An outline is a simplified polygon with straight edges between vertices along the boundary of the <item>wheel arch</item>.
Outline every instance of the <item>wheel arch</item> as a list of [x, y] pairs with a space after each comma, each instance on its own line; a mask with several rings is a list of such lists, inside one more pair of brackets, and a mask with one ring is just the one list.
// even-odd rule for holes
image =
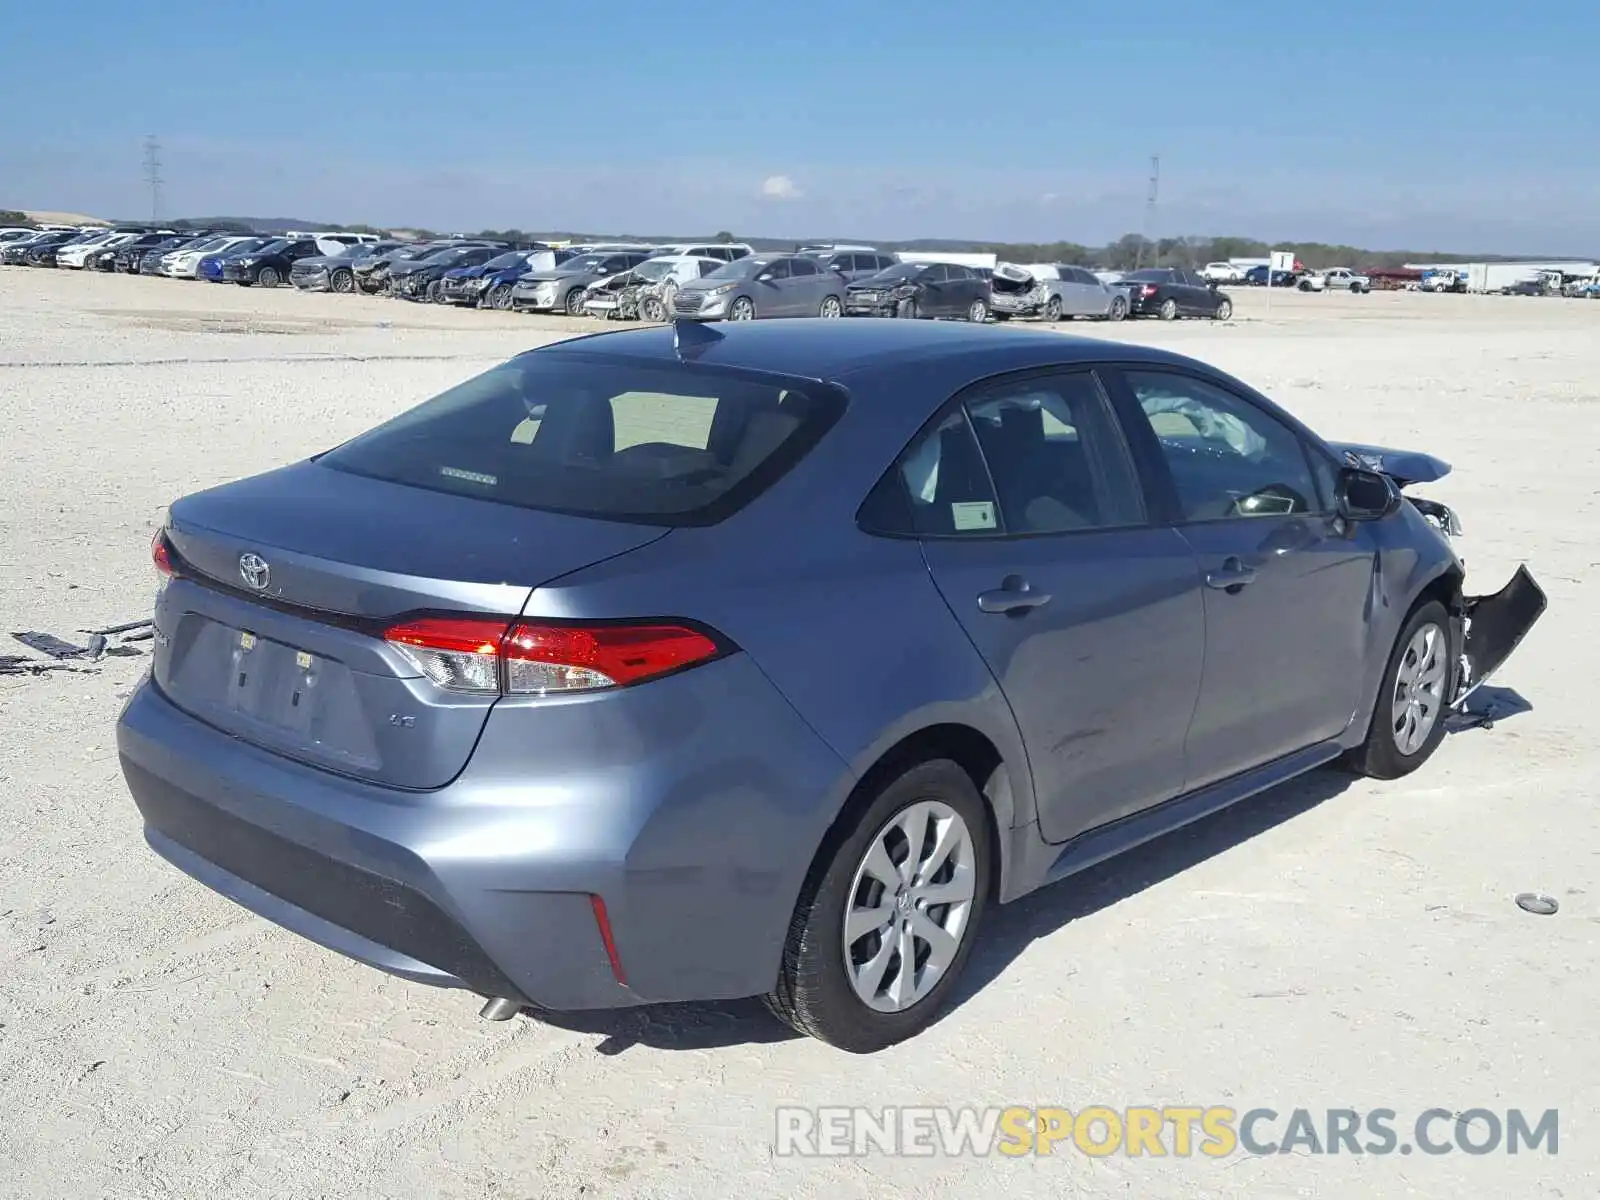
[[1430, 601], [1440, 601], [1449, 616], [1455, 652], [1459, 653], [1463, 631], [1464, 567], [1453, 558], [1438, 563], [1436, 568], [1418, 583], [1414, 578], [1404, 593], [1410, 597], [1391, 627], [1385, 630], [1380, 644], [1372, 646], [1362, 698], [1362, 708], [1354, 716], [1341, 741], [1347, 748], [1358, 744], [1364, 738], [1378, 703], [1380, 686], [1396, 639], [1417, 610]]
[[971, 725], [947, 721], [918, 728], [889, 746], [860, 774], [822, 838], [808, 870], [808, 878], [827, 861], [854, 826], [855, 819], [885, 785], [919, 763], [948, 758], [964, 770], [983, 799], [989, 825], [992, 899], [1006, 894], [1010, 833], [1015, 821], [1016, 798], [1011, 773], [1014, 769], [988, 735]]

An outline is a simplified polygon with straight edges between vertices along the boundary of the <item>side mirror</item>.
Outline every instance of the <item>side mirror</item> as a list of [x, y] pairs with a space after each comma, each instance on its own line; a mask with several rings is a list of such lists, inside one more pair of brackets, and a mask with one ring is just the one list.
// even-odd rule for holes
[[1348, 467], [1341, 470], [1336, 485], [1336, 506], [1340, 516], [1352, 521], [1377, 520], [1389, 516], [1398, 509], [1402, 498], [1399, 488], [1390, 477], [1377, 472]]
[[773, 275], [768, 271], [761, 271], [755, 278], [755, 282], [769, 282], [773, 279]]

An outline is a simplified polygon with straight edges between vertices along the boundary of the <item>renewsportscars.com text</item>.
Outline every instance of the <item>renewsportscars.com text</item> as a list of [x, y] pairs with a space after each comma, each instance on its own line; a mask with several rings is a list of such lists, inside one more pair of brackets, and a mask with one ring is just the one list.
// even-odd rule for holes
[[780, 1156], [1043, 1156], [1074, 1151], [1092, 1157], [1167, 1157], [1299, 1154], [1334, 1155], [1558, 1154], [1558, 1110], [1428, 1108], [1408, 1118], [1391, 1109], [1238, 1109], [1222, 1106], [1138, 1106], [1121, 1109], [1096, 1105], [1080, 1109], [1028, 1106], [977, 1108], [923, 1107], [782, 1107], [776, 1111], [775, 1153]]

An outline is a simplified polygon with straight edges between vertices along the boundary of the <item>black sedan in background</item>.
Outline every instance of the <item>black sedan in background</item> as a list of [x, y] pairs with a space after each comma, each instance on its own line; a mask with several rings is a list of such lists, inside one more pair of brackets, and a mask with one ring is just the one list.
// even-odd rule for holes
[[26, 265], [28, 253], [40, 244], [42, 240], [52, 234], [35, 232], [23, 237], [9, 241], [0, 247], [0, 264], [9, 265]]
[[129, 263], [136, 264], [145, 251], [161, 243], [173, 240], [177, 236], [171, 229], [141, 234], [129, 241], [121, 242], [90, 254], [84, 264], [84, 269], [107, 272], [126, 271]]
[[441, 282], [445, 272], [457, 268], [480, 266], [507, 251], [506, 245], [474, 243], [446, 246], [422, 257], [392, 264], [389, 275], [390, 294], [403, 299], [436, 302], [441, 300]]
[[320, 253], [315, 238], [279, 238], [254, 251], [227, 259], [223, 264], [223, 280], [245, 286], [258, 285], [267, 288], [276, 287], [289, 278], [293, 264], [300, 260]]
[[1285, 288], [1295, 288], [1305, 276], [1305, 272], [1273, 270], [1266, 266], [1254, 266], [1245, 273], [1244, 283], [1249, 286], [1267, 286]]
[[926, 263], [899, 263], [848, 287], [845, 306], [846, 315], [889, 316], [908, 318], [960, 318], [980, 323], [988, 319], [990, 309], [990, 282], [977, 271], [961, 264], [932, 262]]
[[153, 272], [160, 256], [206, 239], [211, 235], [197, 231], [187, 231], [179, 234], [158, 234], [148, 235], [117, 249], [114, 268], [119, 273], [139, 274], [148, 271]]
[[[78, 230], [53, 231], [31, 240], [17, 247], [7, 249], [4, 259], [5, 263], [18, 263], [30, 266], [55, 267], [57, 250], [83, 236]], [[12, 258], [14, 252], [18, 255]]]
[[1134, 271], [1112, 285], [1125, 291], [1128, 297], [1128, 313], [1130, 317], [1154, 315], [1169, 321], [1184, 317], [1200, 317], [1227, 321], [1232, 315], [1232, 301], [1212, 283], [1185, 267], [1158, 267]]

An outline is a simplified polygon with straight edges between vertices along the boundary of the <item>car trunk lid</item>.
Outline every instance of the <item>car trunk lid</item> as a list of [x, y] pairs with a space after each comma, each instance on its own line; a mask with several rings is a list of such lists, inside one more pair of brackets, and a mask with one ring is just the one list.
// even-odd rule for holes
[[662, 528], [554, 514], [388, 483], [307, 462], [189, 496], [173, 505], [166, 535], [177, 572], [157, 601], [154, 679], [165, 695], [192, 715], [248, 743], [314, 766], [400, 788], [429, 789], [448, 783], [466, 763], [496, 697], [444, 691], [381, 635], [402, 617], [425, 612], [520, 614], [533, 587], [665, 536]]

